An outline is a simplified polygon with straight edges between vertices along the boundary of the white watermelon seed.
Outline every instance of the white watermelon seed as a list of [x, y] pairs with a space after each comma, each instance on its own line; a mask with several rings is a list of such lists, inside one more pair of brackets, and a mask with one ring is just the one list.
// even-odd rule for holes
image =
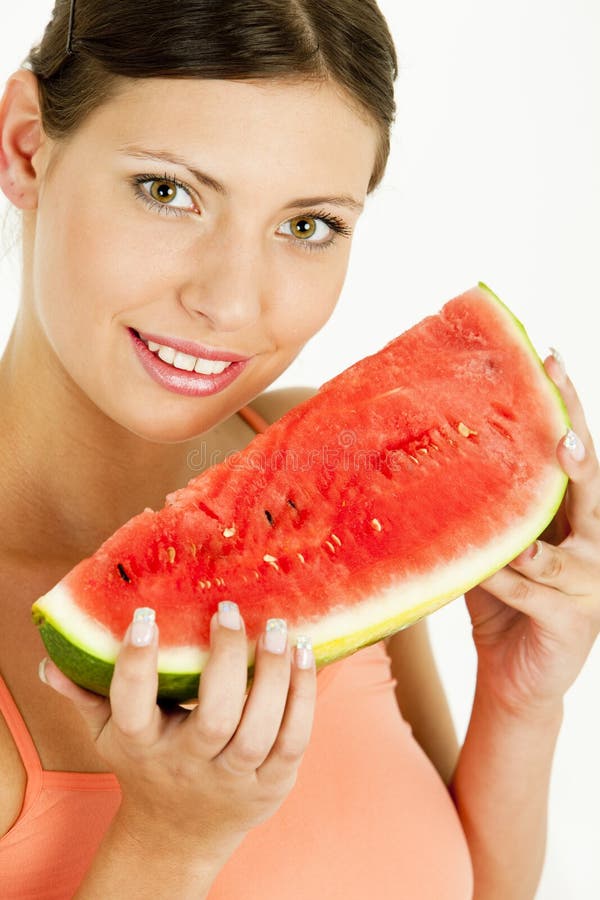
[[265, 554], [263, 557], [263, 560], [277, 570], [279, 570], [279, 567], [277, 563], [277, 558], [269, 554]]
[[334, 533], [331, 533], [331, 538], [337, 545], [341, 547], [342, 543], [338, 536]]
[[225, 538], [229, 538], [235, 535], [236, 531], [235, 523], [231, 525], [231, 526], [224, 529], [223, 531], [223, 535]]
[[167, 550], [170, 564], [174, 563], [176, 555], [176, 551], [174, 547], [171, 546], [167, 548]]
[[375, 531], [381, 532], [382, 530], [382, 526], [378, 519], [374, 518], [375, 519], [372, 519], [370, 523], [372, 527]]
[[471, 429], [463, 423], [459, 421], [457, 428], [458, 432], [464, 437], [468, 437], [472, 434], [476, 436], [477, 432]]

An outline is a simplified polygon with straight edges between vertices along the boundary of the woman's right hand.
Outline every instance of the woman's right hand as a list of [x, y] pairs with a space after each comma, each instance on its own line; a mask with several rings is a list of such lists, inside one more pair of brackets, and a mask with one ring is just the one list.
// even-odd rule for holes
[[[283, 631], [283, 652], [274, 652], [265, 645], [265, 633], [257, 643], [253, 684], [247, 694], [247, 637], [235, 604], [225, 604], [221, 623], [216, 612], [211, 621], [211, 651], [201, 679], [197, 706], [192, 710], [165, 711], [156, 704], [158, 636], [157, 625], [146, 626], [147, 645], [136, 643], [136, 635], [144, 637], [144, 623], [128, 630], [116, 662], [110, 690], [110, 701], [76, 686], [48, 659], [44, 677], [49, 685], [72, 700], [87, 723], [99, 754], [117, 776], [124, 794], [120, 814], [130, 834], [147, 844], [177, 840], [183, 855], [199, 850], [228, 856], [251, 828], [270, 817], [279, 807], [292, 788], [311, 733], [316, 695], [316, 673], [311, 651], [291, 651]], [[240, 628], [232, 628], [237, 616]], [[306, 668], [299, 668], [303, 657]]]

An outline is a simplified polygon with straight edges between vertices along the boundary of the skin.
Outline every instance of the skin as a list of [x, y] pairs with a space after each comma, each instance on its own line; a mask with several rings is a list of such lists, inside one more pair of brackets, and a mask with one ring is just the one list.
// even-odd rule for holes
[[[42, 581], [51, 584], [140, 508], [160, 505], [165, 493], [188, 480], [187, 454], [202, 440], [221, 453], [244, 442], [233, 412], [261, 394], [333, 312], [346, 272], [350, 241], [341, 237], [327, 250], [309, 253], [280, 231], [281, 224], [307, 210], [287, 208], [291, 197], [348, 193], [363, 203], [375, 153], [377, 133], [332, 85], [154, 81], [133, 86], [91, 118], [64, 147], [53, 144], [42, 132], [33, 75], [21, 70], [10, 78], [0, 109], [0, 187], [23, 214], [23, 294], [17, 323], [0, 366], [0, 391], [5, 404], [0, 513], [14, 521], [14, 542], [1, 548], [6, 570], [28, 574], [31, 593], [8, 600], [0, 631], [20, 648], [11, 669], [9, 641], [2, 648], [3, 671], [10, 669], [12, 687], [35, 706], [36, 691], [20, 672], [41, 653], [38, 637], [25, 617]], [[234, 632], [213, 622], [211, 655], [196, 711], [167, 716], [155, 706], [157, 633], [145, 648], [124, 643], [108, 701], [78, 689], [49, 662], [45, 676], [61, 706], [45, 701], [60, 718], [71, 743], [119, 776], [124, 800], [77, 897], [205, 896], [216, 874], [250, 828], [274, 813], [290, 790], [311, 730], [316, 682], [314, 668], [298, 669], [290, 647], [275, 655], [260, 644], [250, 700], [244, 701], [246, 646], [243, 628]], [[424, 748], [445, 772], [472, 852], [477, 900], [533, 898], [542, 863], [549, 773], [565, 693], [582, 666], [600, 627], [600, 571], [596, 560], [600, 534], [600, 475], [592, 441], [573, 385], [552, 358], [544, 364], [561, 391], [586, 454], [578, 461], [560, 444], [557, 458], [571, 479], [564, 515], [568, 531], [534, 558], [527, 552], [466, 596], [479, 662], [473, 714], [464, 747], [455, 754], [449, 729], [436, 734], [427, 719], [446, 709], [438, 691], [420, 694], [431, 673], [431, 659], [420, 625], [387, 640], [401, 711], [413, 705], [410, 721]], [[126, 326], [188, 338], [253, 355], [253, 361], [235, 385], [208, 399], [181, 398], [157, 386], [141, 371], [128, 343]], [[166, 167], [118, 157], [116, 148], [126, 142], [173, 148], [230, 187], [228, 199], [197, 185], [200, 211], [173, 218], [148, 210], [132, 193], [129, 177], [152, 171], [161, 179]], [[352, 226], [358, 214], [330, 208]], [[192, 187], [189, 175], [176, 167], [172, 173]], [[310, 151], [296, 160], [308, 138]], [[165, 829], [179, 840], [164, 842]]]

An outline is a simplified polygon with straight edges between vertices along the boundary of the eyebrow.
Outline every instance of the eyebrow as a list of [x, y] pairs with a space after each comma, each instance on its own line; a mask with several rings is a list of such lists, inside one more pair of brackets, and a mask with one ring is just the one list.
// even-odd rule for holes
[[[185, 167], [194, 177], [197, 181], [219, 194], [225, 197], [229, 196], [227, 188], [220, 182], [211, 176], [195, 168], [191, 163], [174, 152], [158, 150], [148, 150], [135, 146], [129, 145], [117, 148], [120, 153], [140, 159], [159, 160]], [[359, 212], [364, 209], [364, 205], [348, 194], [336, 196], [316, 196], [293, 199], [286, 204], [286, 208], [313, 206], [320, 204], [330, 204], [345, 207]]]

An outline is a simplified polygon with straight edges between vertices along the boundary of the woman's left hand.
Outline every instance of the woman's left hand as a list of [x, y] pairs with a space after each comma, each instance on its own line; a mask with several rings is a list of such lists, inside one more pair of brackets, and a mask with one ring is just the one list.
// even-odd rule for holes
[[536, 710], [556, 707], [580, 671], [600, 629], [600, 468], [577, 393], [557, 360], [551, 355], [544, 362], [546, 371], [561, 391], [577, 440], [558, 443], [557, 457], [570, 481], [561, 513], [555, 521], [562, 522], [562, 540], [557, 546], [539, 539], [509, 564], [465, 595], [473, 627], [473, 636], [478, 656], [477, 689], [512, 713], [525, 715]]

